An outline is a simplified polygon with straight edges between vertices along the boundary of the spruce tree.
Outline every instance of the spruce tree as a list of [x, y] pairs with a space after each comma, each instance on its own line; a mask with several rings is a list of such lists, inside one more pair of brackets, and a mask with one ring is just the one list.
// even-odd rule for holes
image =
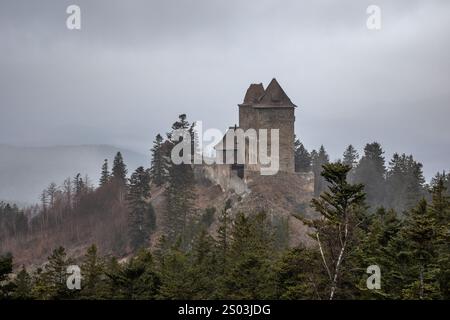
[[320, 263], [321, 259], [319, 254], [316, 250], [300, 246], [284, 252], [276, 263], [275, 268], [275, 285], [276, 299], [301, 300], [305, 299], [312, 300], [319, 300], [326, 299], [329, 293], [327, 290], [328, 280], [326, 276], [322, 271], [322, 267]]
[[266, 214], [261, 213], [250, 216], [246, 216], [242, 213], [238, 213], [234, 222], [231, 233], [232, 239], [230, 250], [230, 257], [225, 275], [220, 281], [218, 293], [218, 298], [237, 299], [267, 299], [274, 298], [275, 293], [273, 289], [275, 284], [275, 280], [272, 266], [271, 253], [273, 249], [273, 236], [267, 220]]
[[41, 275], [44, 286], [44, 299], [67, 299], [71, 294], [70, 290], [68, 290], [66, 280], [67, 282], [67, 267], [71, 264], [71, 260], [66, 257], [66, 253], [64, 247], [59, 247], [54, 249], [52, 253], [48, 258], [48, 262], [45, 266], [45, 270]]
[[15, 287], [12, 295], [13, 299], [20, 300], [29, 300], [33, 298], [32, 293], [32, 286], [33, 286], [31, 277], [26, 270], [24, 266], [22, 266], [14, 281], [14, 287]]
[[422, 199], [417, 206], [408, 212], [405, 222], [405, 226], [401, 231], [400, 236], [405, 240], [406, 246], [403, 250], [405, 258], [409, 260], [409, 268], [404, 271], [409, 280], [403, 292], [403, 297], [407, 299], [428, 299], [439, 298], [439, 283], [436, 278], [438, 272], [436, 244], [437, 239], [436, 234], [436, 225], [435, 220], [428, 209], [428, 205], [425, 199]]
[[105, 185], [109, 182], [110, 176], [110, 174], [108, 168], [108, 161], [109, 160], [105, 159], [103, 164], [102, 167], [100, 181], [100, 186], [104, 186]]
[[230, 243], [231, 243], [231, 236], [230, 232], [232, 224], [229, 210], [231, 207], [231, 201], [229, 198], [226, 202], [224, 207], [219, 217], [218, 238], [217, 242], [218, 256], [222, 274], [224, 273], [227, 267]]
[[150, 172], [153, 183], [157, 186], [161, 186], [165, 183], [167, 178], [168, 162], [167, 156], [165, 153], [162, 136], [158, 133], [154, 142], [153, 148], [151, 149], [152, 155], [152, 159]]
[[312, 199], [311, 204], [315, 211], [321, 214], [324, 219], [310, 220], [304, 220], [305, 223], [314, 228], [315, 232], [311, 235], [317, 242], [323, 264], [329, 278], [329, 286], [330, 290], [329, 299], [332, 300], [336, 294], [341, 277], [343, 261], [347, 254], [353, 238], [355, 229], [361, 219], [364, 208], [365, 193], [363, 191], [364, 186], [361, 184], [349, 184], [346, 179], [347, 174], [351, 168], [339, 162], [324, 165], [322, 175], [328, 184], [329, 190], [322, 193], [319, 198]]
[[3, 298], [7, 298], [10, 294], [11, 288], [9, 280], [8, 282], [9, 274], [13, 272], [12, 271], [13, 263], [13, 259], [12, 254], [8, 253], [0, 256], [0, 299]]
[[296, 139], [294, 144], [295, 166], [295, 171], [298, 172], [310, 172], [311, 170], [311, 156], [302, 143], [297, 139]]
[[190, 258], [191, 262], [191, 267], [189, 272], [192, 274], [192, 284], [193, 294], [192, 299], [211, 299], [215, 297], [217, 282], [217, 270], [218, 268], [216, 251], [214, 249], [214, 240], [208, 233], [204, 227], [193, 241], [192, 253]]
[[383, 205], [385, 200], [385, 177], [386, 173], [385, 162], [383, 155], [384, 151], [382, 149], [380, 143], [374, 142], [365, 146], [363, 155], [355, 169], [355, 182], [364, 184], [367, 195], [367, 202], [370, 206], [374, 207]]
[[126, 179], [127, 171], [126, 166], [123, 160], [123, 158], [121, 152], [117, 152], [117, 153], [114, 159], [112, 171], [112, 177], [119, 185], [124, 186], [126, 185]]
[[87, 250], [85, 257], [84, 255], [83, 263], [81, 267], [83, 279], [82, 280], [82, 289], [81, 294], [83, 298], [88, 299], [98, 299], [103, 298], [106, 294], [104, 290], [105, 286], [103, 285], [104, 279], [103, 275], [104, 269], [104, 263], [102, 258], [98, 254], [97, 248], [95, 245], [91, 245]]
[[139, 167], [131, 176], [129, 186], [127, 200], [130, 213], [129, 214], [129, 227], [130, 243], [133, 249], [135, 250], [145, 246], [147, 241], [148, 241], [151, 230], [155, 227], [155, 215], [153, 207], [150, 201], [150, 177], [148, 172], [143, 167]]
[[176, 300], [185, 300], [190, 299], [194, 296], [192, 280], [193, 281], [188, 255], [180, 249], [181, 241], [178, 240], [165, 254], [161, 263], [161, 285], [158, 298]]
[[[188, 245], [189, 239], [187, 239], [187, 224], [193, 212], [194, 206], [194, 201], [196, 196], [194, 188], [194, 174], [192, 165], [184, 163], [178, 165], [171, 163], [168, 169], [167, 205], [167, 227], [166, 232], [168, 241], [174, 243], [181, 236], [181, 245], [184, 249]], [[172, 130], [189, 130], [190, 126], [186, 119], [186, 115], [179, 115], [179, 121], [176, 121], [172, 126]], [[177, 141], [173, 140], [173, 136], [170, 132], [168, 135], [171, 147], [182, 141], [181, 139]]]
[[386, 202], [389, 207], [393, 208], [398, 212], [403, 212], [404, 210], [408, 210], [415, 206], [418, 201], [424, 196], [424, 184], [425, 180], [422, 171], [422, 164], [414, 161], [412, 155], [408, 156], [404, 154], [400, 155], [395, 153], [392, 159], [389, 163], [389, 169], [386, 176]]
[[324, 178], [323, 178], [321, 174], [323, 170], [323, 166], [329, 162], [329, 157], [323, 145], [319, 148], [319, 152], [313, 150], [311, 154], [312, 162], [312, 170], [314, 174], [314, 195], [317, 196], [322, 192], [326, 190], [326, 182]]
[[354, 168], [358, 162], [359, 156], [359, 155], [356, 149], [350, 144], [346, 149], [343, 154], [343, 158], [342, 163], [351, 167], [352, 168]]
[[155, 299], [159, 290], [160, 280], [156, 272], [155, 267], [151, 253], [148, 250], [142, 249], [137, 252], [138, 253], [123, 265], [119, 265], [116, 260], [112, 260], [112, 263], [108, 269], [107, 274], [111, 281], [111, 287], [114, 292], [112, 297], [120, 299], [135, 300]]

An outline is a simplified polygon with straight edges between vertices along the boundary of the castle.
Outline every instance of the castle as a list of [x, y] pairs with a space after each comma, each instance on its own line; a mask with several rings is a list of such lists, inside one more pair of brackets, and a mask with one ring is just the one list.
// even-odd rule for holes
[[[245, 132], [250, 129], [255, 129], [258, 133], [260, 129], [279, 129], [279, 152], [277, 160], [280, 172], [294, 173], [295, 169], [294, 154], [294, 125], [295, 117], [294, 113], [297, 106], [291, 101], [279, 84], [276, 79], [272, 80], [265, 90], [262, 84], [251, 84], [245, 95], [243, 103], [238, 104], [239, 110], [239, 126], [230, 127], [227, 131], [235, 131], [241, 129]], [[236, 157], [237, 144], [235, 140], [232, 147], [226, 144], [227, 133], [224, 137], [215, 147], [217, 154], [225, 160], [228, 153], [233, 152], [235, 159], [235, 163], [231, 165], [223, 165], [220, 171], [219, 175], [226, 175], [237, 176], [242, 179], [246, 179], [247, 175], [260, 170], [262, 165], [260, 162], [254, 163], [249, 163], [248, 146], [248, 141], [246, 141], [245, 156], [245, 162], [242, 164], [237, 163]], [[270, 144], [267, 149], [270, 150]]]

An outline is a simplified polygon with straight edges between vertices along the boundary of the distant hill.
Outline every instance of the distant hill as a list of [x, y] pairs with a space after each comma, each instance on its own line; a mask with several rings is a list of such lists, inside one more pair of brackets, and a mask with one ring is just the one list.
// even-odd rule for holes
[[97, 185], [103, 160], [108, 159], [111, 167], [114, 156], [119, 150], [122, 154], [129, 172], [140, 166], [148, 167], [150, 162], [150, 155], [145, 155], [125, 149], [107, 145], [84, 145], [39, 147], [21, 147], [5, 145], [0, 145], [0, 200], [15, 202], [20, 205], [37, 203], [41, 192], [49, 183], [54, 182], [60, 185], [66, 177], [73, 177], [76, 173], [87, 174], [93, 183]]

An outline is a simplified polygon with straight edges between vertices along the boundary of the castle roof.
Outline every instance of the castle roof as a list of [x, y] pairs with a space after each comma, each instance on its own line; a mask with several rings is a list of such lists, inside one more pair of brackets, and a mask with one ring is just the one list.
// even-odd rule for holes
[[258, 83], [260, 84], [251, 84], [248, 89], [244, 98], [244, 104], [250, 104], [257, 103], [260, 97], [264, 95], [265, 91], [263, 86], [262, 83]]
[[290, 99], [286, 94], [279, 84], [274, 77], [268, 86], [264, 91], [263, 84], [251, 84], [246, 93], [243, 103], [238, 106], [252, 106], [256, 108], [262, 108], [285, 107], [297, 107]]

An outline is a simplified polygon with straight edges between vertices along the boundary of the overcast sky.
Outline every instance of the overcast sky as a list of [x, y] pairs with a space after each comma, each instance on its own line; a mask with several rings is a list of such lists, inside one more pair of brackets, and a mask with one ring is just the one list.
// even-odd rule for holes
[[[437, 171], [450, 168], [450, 1], [379, 1], [362, 1], [237, 0], [83, 1], [35, 1], [1, 0], [0, 5], [0, 143], [19, 145], [88, 144], [110, 144], [146, 153], [156, 133], [165, 133], [179, 113], [187, 113], [190, 120], [203, 120], [203, 126], [223, 129], [238, 122], [237, 104], [241, 103], [248, 85], [261, 82], [266, 86], [275, 76], [293, 102], [299, 106], [296, 111], [296, 132], [309, 150], [324, 145], [334, 161], [350, 142], [361, 151], [366, 142], [378, 141], [382, 144], [388, 161], [395, 151], [410, 154], [423, 163], [427, 178]], [[71, 3], [81, 6], [81, 30], [67, 30], [66, 25], [66, 9]], [[366, 9], [371, 3], [381, 7], [382, 27], [379, 31], [368, 30]]]

